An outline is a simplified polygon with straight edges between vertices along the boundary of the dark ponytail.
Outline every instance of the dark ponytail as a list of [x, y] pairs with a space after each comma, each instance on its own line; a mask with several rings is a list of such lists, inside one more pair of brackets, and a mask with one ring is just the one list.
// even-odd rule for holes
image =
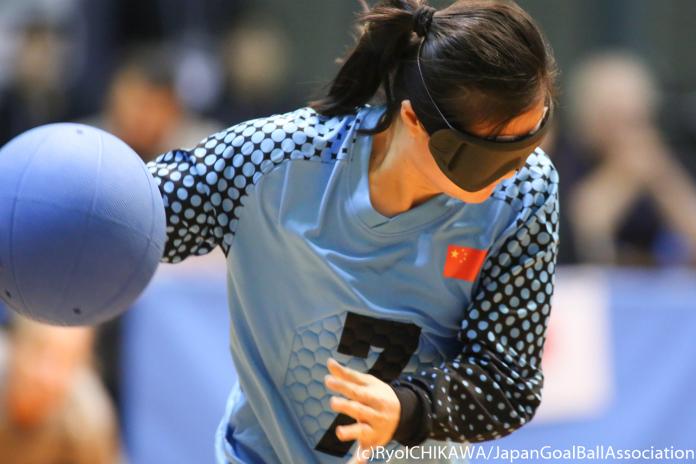
[[413, 0], [388, 0], [379, 2], [374, 8], [370, 9], [364, 0], [359, 0], [364, 10], [359, 16], [358, 22], [363, 31], [356, 45], [343, 61], [340, 70], [332, 83], [327, 96], [310, 104], [319, 113], [331, 116], [350, 113], [356, 108], [370, 102], [381, 89], [388, 106], [393, 105], [391, 75], [401, 60], [405, 58], [414, 40], [415, 12], [420, 2]]
[[371, 10], [363, 0], [359, 0], [365, 9], [358, 17], [362, 32], [355, 46], [346, 57], [326, 96], [309, 104], [318, 113], [329, 116], [347, 114], [379, 97], [387, 107], [384, 118], [373, 132], [379, 132], [389, 127], [403, 100], [410, 99], [419, 118], [429, 132], [437, 130], [442, 123], [426, 94], [416, 66], [416, 57], [422, 40], [421, 61], [424, 77], [431, 93], [448, 118], [464, 130], [477, 123], [490, 122], [500, 126], [531, 107], [541, 98], [554, 98], [556, 70], [553, 56], [539, 29], [529, 15], [512, 1], [480, 0], [458, 0], [446, 9], [436, 12], [420, 0], [380, 0]]

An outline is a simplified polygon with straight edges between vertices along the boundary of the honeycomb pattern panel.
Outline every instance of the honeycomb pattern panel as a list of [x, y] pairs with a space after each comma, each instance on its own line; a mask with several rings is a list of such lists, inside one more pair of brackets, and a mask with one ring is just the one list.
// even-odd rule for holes
[[[336, 413], [331, 410], [329, 400], [332, 394], [323, 384], [323, 380], [328, 371], [326, 363], [330, 357], [351, 368], [361, 372], [367, 372], [376, 366], [385, 346], [389, 346], [387, 353], [380, 361], [388, 376], [397, 377], [400, 373], [395, 371], [397, 365], [403, 364], [403, 351], [389, 345], [390, 341], [398, 340], [403, 334], [386, 333], [382, 321], [348, 312], [343, 312], [311, 323], [298, 328], [294, 337], [292, 348], [283, 388], [303, 429], [309, 445], [313, 448], [318, 444], [336, 417]], [[420, 336], [416, 349], [409, 359], [403, 372], [410, 373], [426, 367], [430, 367], [443, 361], [443, 355], [426, 337]], [[387, 448], [394, 449], [401, 446], [393, 441]], [[403, 330], [403, 323], [395, 323], [395, 330]], [[339, 344], [342, 351], [357, 354], [353, 356], [339, 352]], [[346, 328], [347, 317], [350, 322]]]

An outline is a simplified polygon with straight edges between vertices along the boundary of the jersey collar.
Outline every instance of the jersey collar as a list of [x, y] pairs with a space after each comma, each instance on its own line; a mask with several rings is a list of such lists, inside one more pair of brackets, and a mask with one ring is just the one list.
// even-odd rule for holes
[[[349, 199], [353, 212], [366, 227], [377, 233], [390, 235], [410, 232], [419, 229], [452, 211], [455, 206], [461, 202], [444, 194], [437, 195], [424, 203], [405, 212], [390, 218], [377, 211], [371, 204], [368, 177], [368, 170], [372, 147], [373, 136], [369, 134], [356, 133], [354, 146], [348, 163], [349, 193]], [[367, 106], [358, 111], [359, 127], [363, 129], [374, 128], [385, 111], [385, 106]]]

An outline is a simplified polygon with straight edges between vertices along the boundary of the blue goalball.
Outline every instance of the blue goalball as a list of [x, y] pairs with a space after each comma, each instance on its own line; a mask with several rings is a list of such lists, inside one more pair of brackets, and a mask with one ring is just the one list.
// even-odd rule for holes
[[15, 138], [0, 150], [0, 296], [10, 308], [29, 318], [54, 325], [95, 325], [116, 317], [129, 307], [148, 284], [155, 271], [164, 249], [166, 224], [163, 202], [157, 186], [140, 157], [122, 141], [107, 132], [85, 125], [62, 123], [38, 127]]

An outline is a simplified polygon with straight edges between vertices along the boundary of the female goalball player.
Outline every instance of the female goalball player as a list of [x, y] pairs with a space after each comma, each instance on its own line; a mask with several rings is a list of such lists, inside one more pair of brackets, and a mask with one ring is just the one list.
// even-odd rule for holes
[[[164, 260], [174, 263], [220, 246], [227, 256], [232, 355], [239, 377], [217, 436], [217, 458], [219, 463], [344, 463], [357, 449], [383, 446], [392, 452], [405, 446], [488, 441], [511, 433], [529, 421], [540, 403], [543, 376], [540, 366], [553, 287], [558, 234], [558, 175], [548, 156], [537, 148], [551, 118], [555, 73], [554, 60], [535, 22], [512, 1], [460, 0], [440, 12], [417, 0], [383, 0], [362, 15], [363, 32], [323, 99], [290, 113], [244, 122], [212, 136], [192, 150], [174, 150], [149, 164], [163, 194], [168, 218], [168, 237]], [[444, 462], [431, 445], [430, 462]], [[382, 104], [368, 105], [379, 92]]]

